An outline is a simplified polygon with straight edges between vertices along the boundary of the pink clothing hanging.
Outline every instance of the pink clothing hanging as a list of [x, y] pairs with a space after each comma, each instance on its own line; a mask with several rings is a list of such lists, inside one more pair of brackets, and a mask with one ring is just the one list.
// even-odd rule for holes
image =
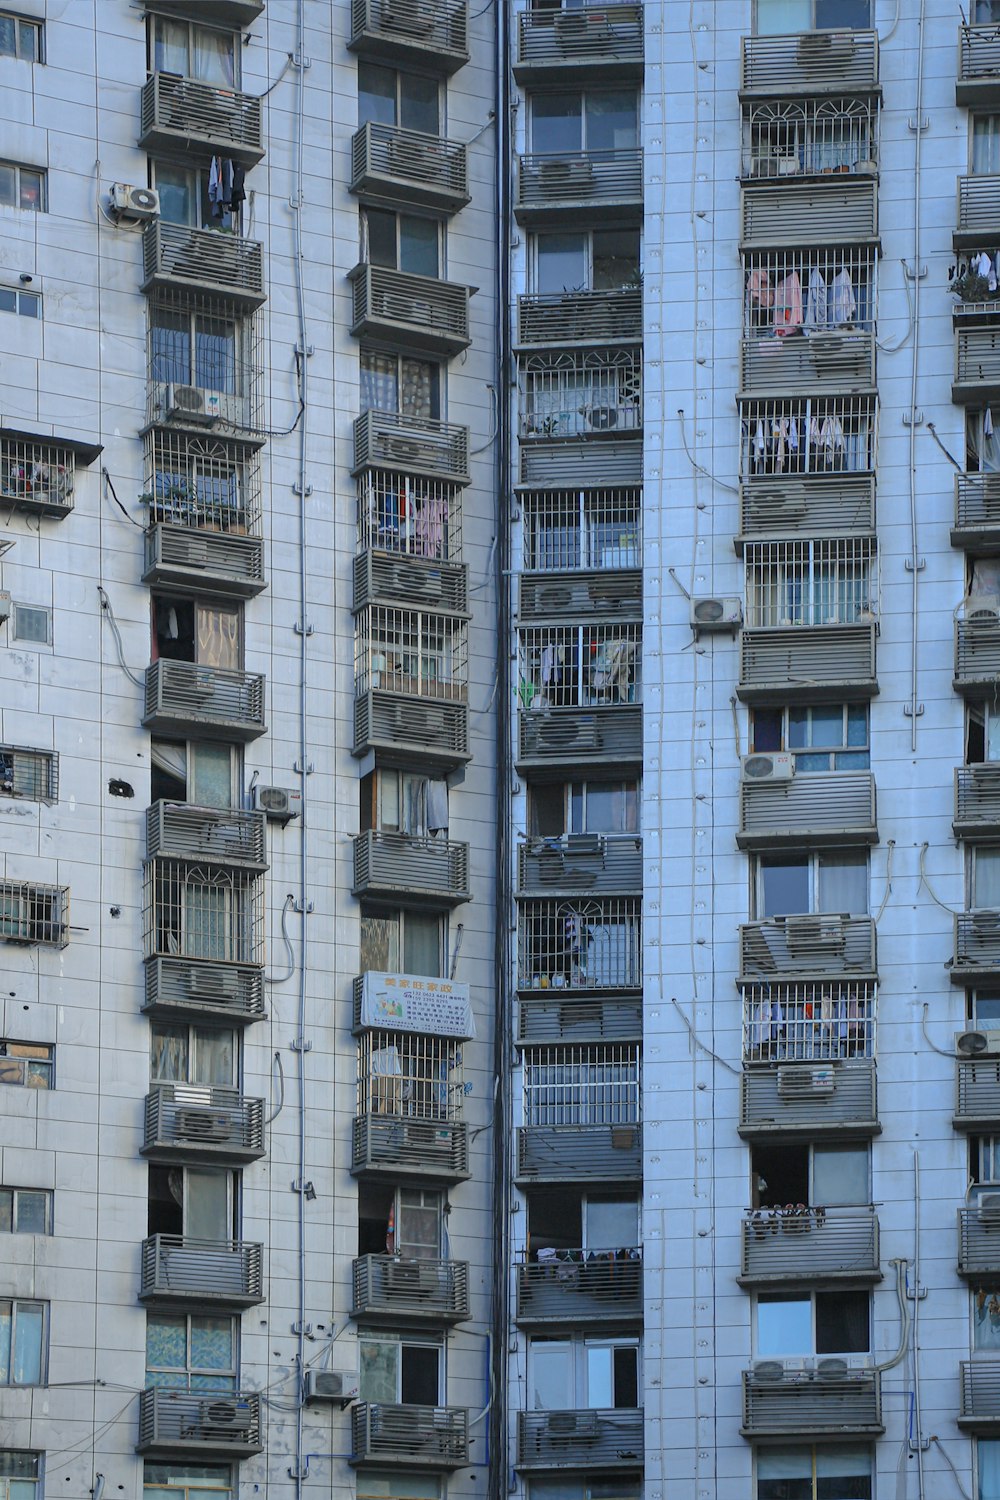
[[801, 327], [803, 322], [803, 300], [801, 283], [798, 273], [793, 271], [779, 282], [774, 292], [774, 324], [776, 333], [781, 337]]

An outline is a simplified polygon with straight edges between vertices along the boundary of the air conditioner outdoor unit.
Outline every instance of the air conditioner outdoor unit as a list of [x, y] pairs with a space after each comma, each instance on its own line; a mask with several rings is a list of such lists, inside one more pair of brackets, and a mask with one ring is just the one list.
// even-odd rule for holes
[[256, 810], [263, 811], [269, 819], [286, 822], [301, 815], [302, 796], [300, 790], [259, 785], [254, 786], [254, 806]]
[[235, 1439], [238, 1435], [249, 1431], [251, 1424], [251, 1409], [249, 1403], [237, 1400], [216, 1398], [202, 1402], [199, 1411], [199, 1425], [202, 1430], [224, 1433]]
[[977, 1210], [978, 1219], [982, 1222], [1000, 1224], [1000, 1192], [987, 1192], [978, 1197]]
[[763, 1383], [778, 1383], [784, 1379], [785, 1371], [785, 1366], [783, 1362], [778, 1360], [765, 1360], [755, 1362], [751, 1372], [754, 1380]]
[[778, 1068], [777, 1088], [780, 1097], [801, 1097], [830, 1096], [835, 1092], [836, 1080], [832, 1066], [793, 1066]]
[[342, 1407], [352, 1400], [357, 1399], [359, 1388], [358, 1372], [311, 1370], [306, 1370], [305, 1375], [304, 1400], [308, 1404], [328, 1402], [339, 1403]]
[[228, 969], [205, 968], [195, 967], [190, 970], [187, 977], [187, 990], [194, 997], [216, 999], [235, 999], [238, 989], [238, 977], [235, 971]]
[[789, 753], [759, 753], [743, 757], [741, 774], [743, 782], [769, 782], [788, 781], [793, 777], [795, 768], [793, 755]]
[[160, 215], [160, 202], [159, 195], [155, 190], [116, 182], [111, 189], [110, 204], [114, 217], [124, 222], [138, 222], [156, 220]]
[[404, 562], [397, 562], [390, 571], [387, 586], [401, 596], [419, 594], [429, 599], [439, 598], [441, 593], [441, 578], [438, 572], [425, 570], [417, 565]]
[[576, 750], [595, 750], [599, 746], [596, 723], [569, 719], [567, 720], [543, 720], [538, 726], [538, 740], [539, 748], [551, 751]]
[[990, 1030], [972, 1030], [956, 1034], [955, 1038], [956, 1052], [962, 1056], [969, 1057], [1000, 1054], [1000, 1030]]
[[184, 420], [208, 424], [218, 419], [218, 394], [197, 387], [177, 384], [170, 384], [165, 387], [164, 406], [167, 418]]
[[177, 1112], [176, 1136], [195, 1143], [221, 1143], [229, 1140], [231, 1135], [231, 1123], [227, 1116], [210, 1111], [189, 1108]]
[[742, 601], [734, 597], [719, 598], [697, 597], [690, 600], [690, 625], [696, 632], [719, 631], [734, 631], [742, 625], [743, 620]]
[[846, 1379], [849, 1373], [849, 1368], [846, 1360], [834, 1357], [825, 1357], [817, 1361], [816, 1370], [817, 1377], [821, 1380], [834, 1381]]
[[431, 732], [431, 726], [428, 710], [420, 706], [407, 704], [398, 704], [395, 709], [393, 720], [393, 732], [406, 739], [421, 740]]

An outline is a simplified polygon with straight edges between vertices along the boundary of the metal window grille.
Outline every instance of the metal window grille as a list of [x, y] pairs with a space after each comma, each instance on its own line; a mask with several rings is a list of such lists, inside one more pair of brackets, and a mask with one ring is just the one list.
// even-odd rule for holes
[[634, 1124], [640, 1122], [641, 1061], [638, 1043], [616, 1045], [556, 1046], [526, 1050], [523, 1060], [524, 1096], [524, 1119], [527, 1126]]
[[742, 428], [742, 480], [752, 482], [769, 478], [873, 472], [875, 455], [877, 406], [875, 398], [862, 396], [787, 400], [764, 399], [741, 402]]
[[743, 174], [756, 179], [793, 177], [802, 174], [833, 174], [875, 170], [878, 148], [879, 105], [878, 98], [842, 98], [773, 100], [750, 103], [744, 110]]
[[759, 627], [812, 626], [855, 624], [875, 607], [876, 585], [876, 543], [868, 537], [795, 542], [764, 542], [747, 544], [744, 551], [746, 570], [746, 614], [748, 626]]
[[53, 802], [58, 801], [58, 755], [54, 753], [7, 745], [0, 745], [0, 795], [38, 801]]
[[802, 295], [804, 324], [811, 329], [835, 329], [849, 324], [856, 329], [871, 330], [875, 325], [877, 256], [872, 248], [855, 247], [840, 249], [807, 249], [796, 251], [745, 253], [743, 259], [745, 282], [744, 313], [744, 334], [748, 337], [770, 333], [782, 323], [777, 314], [786, 304], [786, 290], [790, 277], [797, 276]]
[[358, 1043], [358, 1114], [374, 1113], [434, 1120], [451, 1121], [461, 1119], [465, 1089], [462, 1044], [449, 1039], [413, 1033], [373, 1031], [365, 1034]]
[[146, 863], [144, 882], [144, 932], [146, 957], [163, 956], [257, 964], [264, 963], [264, 877], [251, 871], [218, 868], [178, 860], [157, 858]]
[[641, 699], [641, 626], [636, 624], [548, 627], [522, 630], [519, 634], [519, 691], [525, 706], [569, 707], [640, 703]]
[[261, 428], [262, 344], [260, 316], [224, 297], [164, 289], [149, 298], [147, 420], [152, 423], [178, 422], [188, 426], [211, 425], [214, 433], [256, 432]]
[[576, 437], [605, 432], [638, 432], [642, 426], [642, 358], [640, 349], [596, 349], [558, 355], [527, 355], [519, 359], [519, 435], [522, 439]]
[[464, 700], [467, 692], [468, 638], [466, 623], [453, 617], [426, 612], [373, 605], [358, 612], [355, 630], [355, 683], [358, 696], [373, 688], [431, 698]]
[[5, 501], [22, 501], [71, 507], [75, 480], [75, 458], [72, 450], [59, 444], [0, 437], [0, 497]]
[[151, 524], [164, 523], [250, 535], [261, 536], [261, 484], [259, 459], [256, 450], [212, 436], [203, 437], [154, 428], [145, 439], [145, 498]]
[[461, 488], [444, 481], [413, 477], [402, 473], [370, 471], [358, 480], [358, 550], [373, 548], [441, 561], [458, 560], [461, 555]]
[[22, 943], [62, 947], [69, 941], [69, 888], [2, 880], [0, 884], [0, 940]]
[[529, 900], [518, 904], [518, 982], [520, 989], [618, 989], [639, 987], [642, 978], [641, 901], [637, 896], [600, 900]]
[[743, 1061], [752, 1063], [862, 1058], [874, 1058], [877, 986], [871, 982], [833, 982], [822, 984], [757, 984], [743, 989]]
[[523, 492], [520, 498], [523, 534], [524, 567], [526, 571], [558, 571], [582, 568], [614, 569], [640, 567], [642, 562], [641, 491], [634, 489], [603, 489], [590, 491]]

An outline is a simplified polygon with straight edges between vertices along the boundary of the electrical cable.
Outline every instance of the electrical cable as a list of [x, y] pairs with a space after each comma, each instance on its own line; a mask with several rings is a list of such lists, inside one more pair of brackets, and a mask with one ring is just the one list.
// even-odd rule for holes
[[939, 899], [930, 884], [925, 871], [925, 860], [929, 844], [926, 840], [920, 847], [918, 864], [919, 876], [919, 884], [923, 886], [935, 904], [951, 916], [957, 915], [956, 911]]
[[900, 1311], [901, 1328], [899, 1344], [895, 1353], [889, 1360], [875, 1365], [874, 1370], [879, 1373], [883, 1373], [898, 1366], [905, 1358], [909, 1345], [910, 1324], [911, 1320], [905, 1292], [905, 1274], [908, 1263], [905, 1258], [895, 1258], [888, 1263], [896, 1268], [896, 1293]]
[[882, 901], [874, 920], [876, 929], [888, 902], [892, 887], [891, 885], [893, 856], [895, 847], [895, 840], [889, 839], [887, 843], [887, 857], [885, 881], [885, 890]]
[[128, 512], [116, 493], [107, 466], [102, 466], [102, 474], [105, 484], [106, 491], [110, 493], [112, 499], [127, 521], [138, 529], [145, 531], [145, 527], [132, 516]]
[[923, 1003], [921, 1026], [925, 1040], [930, 1048], [938, 1054], [953, 1060], [955, 1055], [954, 1051], [950, 1051], [941, 1048], [934, 1043], [929, 1034], [927, 1028], [927, 1021], [929, 1009], [929, 1003]]
[[685, 429], [685, 415], [683, 409], [678, 409], [679, 425], [683, 449], [693, 470], [727, 492], [739, 496], [740, 492], [737, 487], [719, 479], [695, 460], [689, 446]]
[[671, 996], [670, 1000], [684, 1024], [692, 1040], [698, 1048], [707, 1054], [711, 1059], [725, 1068], [735, 1076], [742, 1076], [742, 1070], [736, 1067], [716, 1053], [703, 1042], [699, 1038], [692, 1023], [684, 1013], [675, 997]]
[[915, 321], [913, 301], [907, 276], [905, 259], [901, 257], [900, 264], [903, 268], [903, 283], [907, 301], [908, 311], [908, 324], [906, 332], [895, 344], [884, 343], [876, 339], [876, 346], [880, 352], [895, 353], [902, 349], [907, 343], [912, 335]]
[[290, 893], [286, 897], [281, 911], [280, 922], [281, 935], [287, 953], [289, 966], [286, 974], [277, 976], [264, 973], [264, 984], [269, 985], [275, 985], [284, 984], [293, 977], [295, 970], [295, 959], [293, 947], [287, 929], [287, 913], [294, 904], [294, 895]]
[[123, 644], [120, 632], [108, 595], [101, 585], [97, 585], [102, 610], [109, 623], [116, 646], [120, 667], [132, 683], [139, 688], [144, 689], [144, 679], [138, 676], [127, 666], [124, 656]]
[[953, 1473], [962, 1500], [972, 1500], [971, 1496], [962, 1483], [959, 1472], [943, 1444], [937, 1435], [931, 1435], [927, 1441], [936, 1445]]
[[287, 53], [286, 59], [274, 81], [260, 94], [255, 96], [250, 96], [260, 100], [267, 98], [284, 78], [290, 66], [292, 66], [294, 61], [294, 53]]
[[470, 456], [477, 456], [490, 448], [496, 439], [499, 428], [499, 401], [497, 391], [494, 385], [490, 384], [486, 388], [490, 392], [491, 402], [492, 424], [492, 431], [485, 443], [476, 448], [470, 450]]
[[279, 1097], [278, 1104], [264, 1121], [264, 1125], [269, 1125], [277, 1118], [284, 1106], [285, 1098], [285, 1084], [283, 1066], [280, 1052], [275, 1050], [273, 1061], [272, 1076], [276, 1066], [279, 1083]]
[[964, 466], [957, 461], [938, 435], [935, 425], [929, 421], [926, 424], [928, 430], [939, 448], [958, 472], [965, 473]]

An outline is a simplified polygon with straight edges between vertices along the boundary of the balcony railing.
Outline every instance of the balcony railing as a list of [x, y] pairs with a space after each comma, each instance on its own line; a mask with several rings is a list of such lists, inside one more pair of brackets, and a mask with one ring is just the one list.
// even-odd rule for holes
[[956, 248], [966, 247], [975, 248], [982, 242], [992, 243], [1000, 234], [1000, 174], [986, 175], [978, 174], [958, 177], [957, 227], [953, 237]]
[[147, 530], [145, 538], [145, 564], [141, 581], [148, 584], [164, 584], [205, 590], [250, 599], [266, 587], [263, 571], [263, 542], [261, 538], [221, 531], [199, 530], [186, 526], [154, 525]]
[[354, 336], [386, 340], [413, 348], [424, 349], [449, 357], [467, 348], [471, 341], [469, 326], [469, 287], [427, 276], [416, 275], [388, 268], [364, 264], [356, 267], [350, 276], [353, 286], [353, 318], [351, 331]]
[[872, 1134], [879, 1132], [875, 1063], [870, 1059], [804, 1063], [790, 1062], [770, 1067], [745, 1068], [741, 1081], [741, 1110], [739, 1132], [745, 1138], [794, 1133], [809, 1136], [841, 1132]]
[[845, 537], [871, 535], [875, 525], [875, 494], [874, 475], [839, 473], [834, 475], [784, 478], [778, 475], [744, 483], [741, 487], [742, 509], [742, 535], [748, 540], [807, 537], [836, 533]]
[[643, 5], [637, 3], [629, 4], [614, 3], [609, 5], [589, 4], [570, 9], [528, 8], [518, 15], [518, 41], [514, 72], [516, 78], [523, 83], [554, 83], [562, 79], [572, 84], [592, 75], [601, 82], [642, 78], [644, 53]]
[[958, 1210], [958, 1274], [973, 1279], [978, 1285], [1000, 1285], [1000, 1218], [974, 1202]]
[[159, 1234], [142, 1241], [139, 1301], [164, 1307], [175, 1305], [240, 1309], [263, 1301], [262, 1246], [253, 1242], [204, 1240]]
[[360, 756], [371, 750], [379, 751], [383, 760], [394, 756], [409, 763], [416, 753], [427, 766], [452, 769], [470, 759], [467, 704], [410, 697], [382, 690], [370, 690], [357, 696], [355, 704], [353, 755]]
[[794, 337], [779, 338], [773, 335], [743, 339], [741, 346], [741, 396], [800, 395], [805, 389], [815, 396], [872, 392], [875, 386], [875, 350], [874, 333], [828, 330]]
[[208, 808], [159, 800], [146, 809], [146, 857], [166, 856], [204, 861], [261, 870], [267, 869], [266, 840], [266, 816], [263, 812]]
[[457, 212], [470, 201], [466, 145], [423, 133], [368, 121], [355, 134], [352, 141], [352, 192], [396, 205], [426, 207], [450, 213]]
[[184, 19], [196, 21], [201, 24], [222, 26], [243, 30], [248, 29], [264, 10], [266, 0], [156, 0], [156, 10], [163, 13], [177, 15]]
[[599, 441], [586, 437], [552, 440], [539, 439], [520, 444], [517, 483], [522, 486], [584, 489], [588, 487], [635, 487], [641, 485], [643, 476], [643, 456], [640, 425], [635, 425], [630, 434], [613, 437], [603, 436]]
[[518, 1027], [517, 1042], [524, 1045], [548, 1042], [611, 1041], [641, 1039], [643, 1029], [641, 996], [574, 996], [567, 998], [561, 990], [544, 993], [521, 993], [518, 1003]]
[[955, 769], [955, 805], [953, 829], [956, 839], [995, 838], [1000, 836], [1000, 763], [987, 762]]
[[[741, 955], [741, 978], [745, 980], [776, 979], [874, 978], [876, 974], [875, 924], [868, 917], [833, 914], [815, 914], [771, 919], [742, 925], [740, 929]], [[998, 954], [1000, 950], [1000, 920], [998, 916]]]
[[519, 717], [518, 764], [525, 770], [565, 764], [574, 766], [599, 764], [632, 767], [642, 762], [642, 711], [639, 705], [622, 704], [609, 707], [557, 708], [538, 713], [521, 711]]
[[780, 179], [774, 185], [746, 186], [741, 191], [741, 225], [740, 248], [744, 250], [773, 248], [783, 250], [799, 247], [823, 247], [836, 243], [872, 243], [878, 239], [877, 184], [875, 179], [832, 175], [820, 181], [797, 182], [793, 179]]
[[574, 897], [545, 899], [529, 898], [518, 902], [517, 977], [519, 990], [546, 989], [573, 991], [622, 991], [642, 987], [641, 899], [636, 895], [624, 897]]
[[616, 1408], [607, 1410], [598, 1409], [535, 1411], [518, 1412], [517, 1467], [525, 1469], [576, 1469], [599, 1470], [640, 1467], [644, 1461], [643, 1413], [641, 1409]]
[[188, 1457], [197, 1463], [202, 1457], [243, 1458], [261, 1452], [263, 1448], [260, 1415], [261, 1399], [259, 1394], [204, 1390], [190, 1392], [172, 1388], [155, 1388], [141, 1391], [140, 1397], [137, 1451], [143, 1454], [177, 1458]]
[[194, 287], [202, 291], [223, 293], [229, 298], [257, 307], [266, 299], [263, 272], [262, 246], [257, 242], [217, 230], [194, 228], [157, 219], [143, 232], [143, 292], [154, 286]]
[[874, 981], [836, 979], [797, 981], [758, 980], [741, 984], [743, 1003], [743, 1059], [745, 1064], [769, 1063], [773, 1064], [868, 1060], [875, 1056], [877, 986]]
[[254, 1160], [264, 1155], [263, 1099], [244, 1097], [239, 1090], [190, 1084], [168, 1083], [155, 1086], [146, 1097], [143, 1154], [158, 1160], [188, 1162], [200, 1161], [239, 1164]]
[[442, 1470], [454, 1470], [469, 1465], [468, 1411], [462, 1408], [425, 1406], [411, 1404], [363, 1403], [352, 1406], [353, 1464], [395, 1465]]
[[519, 1128], [517, 1134], [517, 1177], [524, 1182], [611, 1182], [642, 1179], [641, 1126], [637, 1123], [548, 1126], [527, 1126]]
[[762, 35], [743, 38], [740, 92], [743, 97], [859, 93], [872, 92], [879, 87], [879, 49], [877, 32], [845, 30], [812, 31], [786, 35]]
[[[957, 1128], [977, 1130], [1000, 1127], [1000, 1057], [993, 1055], [957, 1057], [957, 1101], [954, 1123]], [[1000, 1227], [996, 1231], [1000, 1248]]]
[[523, 894], [551, 894], [557, 892], [591, 891], [596, 894], [636, 894], [641, 892], [643, 875], [642, 841], [639, 837], [572, 834], [559, 838], [530, 840], [518, 848], [518, 889]]
[[643, 1317], [642, 1253], [640, 1249], [593, 1251], [572, 1249], [543, 1252], [530, 1259], [524, 1258], [517, 1267], [517, 1320], [523, 1324], [571, 1323], [577, 1326], [608, 1322], [623, 1323]]
[[100, 446], [86, 445], [22, 433], [6, 427], [0, 427], [0, 508], [24, 514], [35, 514], [58, 518], [69, 514], [73, 510], [76, 462], [91, 463], [102, 450]]
[[980, 405], [1000, 397], [1000, 331], [989, 326], [959, 328], [956, 337], [956, 369], [952, 392], [953, 402]]
[[354, 571], [353, 609], [357, 613], [370, 604], [381, 602], [391, 605], [409, 604], [466, 615], [468, 608], [468, 568], [466, 564], [429, 559], [404, 552], [367, 549], [355, 558]]
[[[582, 615], [594, 623], [603, 615], [610, 622], [623, 619], [642, 620], [642, 575], [637, 558], [634, 567], [604, 568], [574, 572], [563, 571], [525, 572], [520, 575], [518, 598], [518, 620], [520, 624], [556, 622], [561, 619], [579, 620]], [[607, 549], [621, 553], [626, 549]]]
[[542, 223], [592, 209], [600, 210], [602, 218], [641, 215], [643, 196], [643, 154], [640, 148], [525, 155], [520, 157], [514, 213], [524, 223]]
[[1000, 614], [992, 607], [979, 608], [967, 604], [964, 617], [956, 620], [956, 658], [954, 687], [958, 692], [975, 696], [991, 696], [995, 693], [1000, 675]]
[[981, 909], [956, 913], [954, 920], [954, 955], [951, 968], [951, 982], [962, 984], [973, 982], [1000, 981], [1000, 909]]
[[261, 99], [257, 96], [166, 73], [154, 73], [142, 89], [139, 146], [151, 154], [194, 149], [209, 154], [215, 152], [247, 166], [255, 165], [264, 155]]
[[409, 1259], [388, 1255], [365, 1255], [353, 1262], [353, 1316], [392, 1325], [416, 1321], [437, 1324], [454, 1324], [469, 1317], [468, 1266], [465, 1262], [434, 1259]]
[[819, 1280], [880, 1281], [879, 1223], [874, 1208], [796, 1208], [752, 1211], [742, 1223], [741, 1285], [760, 1285]]
[[469, 61], [468, 8], [464, 0], [366, 0], [352, 0], [350, 49], [366, 57], [394, 63], [418, 65], [434, 73], [449, 76]]
[[354, 839], [354, 876], [353, 895], [360, 897], [384, 897], [404, 905], [457, 905], [470, 899], [468, 878], [469, 846], [463, 842], [369, 830]]
[[438, 1181], [457, 1181], [469, 1176], [467, 1126], [460, 1121], [413, 1119], [401, 1116], [366, 1113], [354, 1119], [352, 1172]]
[[[737, 694], [742, 701], [751, 703], [780, 702], [854, 701], [872, 697], [879, 691], [876, 676], [876, 625], [872, 623], [854, 625], [804, 626], [770, 629], [744, 629], [741, 636], [741, 666]], [[1000, 663], [1000, 635], [998, 631], [998, 659]]]
[[151, 732], [181, 734], [210, 730], [213, 737], [240, 742], [252, 741], [266, 732], [264, 717], [264, 677], [258, 674], [225, 670], [189, 662], [160, 659], [147, 669], [145, 681], [145, 710], [142, 723]]
[[987, 25], [962, 25], [960, 29], [960, 56], [958, 76], [956, 83], [956, 102], [963, 106], [995, 106], [1000, 104], [1000, 31], [995, 23]]
[[384, 468], [464, 484], [469, 482], [469, 431], [466, 427], [429, 418], [418, 418], [395, 413], [370, 409], [357, 418], [354, 425], [354, 476], [368, 469]]
[[951, 533], [952, 545], [980, 551], [984, 549], [994, 552], [1000, 549], [1000, 474], [986, 473], [956, 474], [956, 492], [955, 523]]
[[70, 888], [5, 879], [0, 881], [0, 941], [21, 945], [63, 948], [69, 943], [70, 929], [69, 922]]
[[818, 1359], [814, 1369], [783, 1368], [779, 1361], [761, 1361], [743, 1375], [743, 1435], [749, 1437], [785, 1436], [795, 1438], [812, 1435], [849, 1441], [856, 1436], [882, 1434], [880, 1373], [872, 1369], [848, 1369], [843, 1359]]
[[958, 1419], [958, 1426], [966, 1431], [981, 1432], [985, 1435], [995, 1435], [1000, 1429], [1000, 1360], [984, 1358], [961, 1362], [961, 1403]]
[[740, 821], [736, 842], [742, 850], [758, 850], [807, 842], [810, 846], [872, 844], [878, 841], [875, 780], [868, 770], [799, 774], [786, 781], [742, 781], [740, 798]]
[[147, 961], [142, 1012], [153, 1017], [198, 1022], [215, 1020], [230, 1025], [240, 1025], [263, 1018], [265, 1013], [263, 972], [261, 968], [161, 957]]
[[640, 341], [643, 335], [642, 289], [636, 288], [523, 295], [518, 298], [517, 343], [524, 346], [563, 345], [575, 348], [589, 344], [604, 345]]

